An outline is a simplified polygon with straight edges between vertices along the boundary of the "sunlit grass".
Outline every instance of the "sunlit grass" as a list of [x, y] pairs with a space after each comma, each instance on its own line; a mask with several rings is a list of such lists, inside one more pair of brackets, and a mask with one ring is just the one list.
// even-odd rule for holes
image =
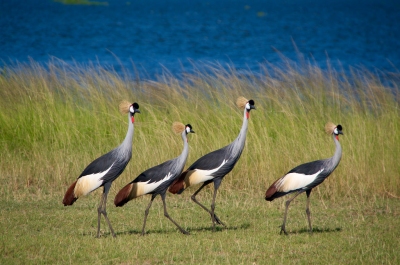
[[[179, 78], [165, 75], [156, 80], [133, 81], [128, 77], [99, 68], [50, 64], [45, 68], [33, 63], [5, 68], [0, 76], [0, 178], [0, 196], [2, 219], [3, 261], [12, 263], [20, 254], [25, 262], [41, 263], [39, 257], [46, 256], [45, 263], [74, 263], [79, 262], [137, 264], [135, 258], [147, 264], [170, 263], [224, 263], [265, 264], [264, 259], [271, 258], [276, 263], [306, 262], [300, 254], [316, 255], [316, 249], [327, 249], [315, 263], [325, 263], [333, 259], [328, 250], [344, 251], [353, 263], [369, 263], [375, 261], [399, 262], [389, 241], [396, 238], [395, 220], [398, 216], [400, 192], [400, 146], [399, 91], [396, 82], [382, 84], [381, 79], [369, 72], [359, 72], [349, 75], [307, 66], [300, 71], [291, 67], [266, 69], [259, 73], [241, 73], [210, 65], [207, 73], [201, 71]], [[140, 198], [121, 208], [113, 208], [112, 200], [118, 190], [144, 170], [179, 155], [183, 147], [181, 138], [171, 131], [173, 121], [191, 124], [196, 133], [189, 136], [190, 151], [188, 165], [204, 154], [229, 144], [237, 135], [242, 123], [242, 112], [234, 105], [238, 95], [254, 100], [257, 109], [251, 113], [245, 150], [235, 168], [224, 180], [218, 194], [216, 211], [229, 227], [211, 236], [209, 216], [188, 199], [197, 186], [178, 196], [167, 194], [170, 215], [195, 235], [186, 238], [163, 216], [161, 202], [155, 202], [149, 216], [149, 237], [139, 238], [144, 210], [150, 198]], [[75, 180], [89, 162], [118, 145], [126, 134], [128, 118], [118, 113], [118, 104], [123, 99], [139, 102], [141, 113], [136, 116], [132, 159], [126, 170], [113, 184], [109, 198], [108, 211], [118, 236], [116, 240], [94, 241], [96, 209], [101, 190], [77, 202], [73, 207], [63, 207], [61, 201], [68, 184]], [[295, 235], [288, 238], [277, 237], [283, 212], [283, 199], [268, 203], [263, 199], [265, 191], [272, 182], [298, 164], [332, 156], [334, 145], [323, 129], [327, 121], [342, 124], [344, 133], [340, 140], [344, 155], [336, 171], [312, 193], [311, 208], [316, 235], [312, 237], [302, 232], [307, 226], [304, 210], [304, 197], [290, 207], [287, 229]], [[198, 196], [207, 206], [211, 200], [209, 188]], [[21, 240], [27, 237], [36, 238], [38, 242]], [[389, 227], [384, 233], [380, 224]], [[59, 258], [55, 253], [66, 250]], [[358, 256], [359, 251], [365, 251], [365, 256]], [[104, 230], [104, 237], [109, 237], [108, 230]], [[155, 252], [149, 245], [158, 246]]]
[[289, 67], [285, 71], [277, 69], [272, 74], [265, 69], [264, 75], [258, 77], [210, 67], [211, 74], [198, 73], [179, 79], [167, 76], [155, 81], [134, 82], [115, 73], [76, 66], [64, 67], [49, 66], [49, 71], [34, 63], [26, 66], [4, 70], [0, 80], [0, 119], [1, 129], [0, 142], [1, 148], [0, 173], [9, 185], [2, 187], [5, 198], [16, 199], [31, 195], [62, 194], [67, 184], [77, 177], [86, 164], [98, 156], [118, 145], [124, 137], [127, 127], [127, 117], [119, 115], [118, 103], [124, 99], [138, 102], [142, 111], [136, 119], [132, 161], [123, 175], [117, 181], [118, 187], [146, 168], [176, 156], [182, 151], [181, 139], [172, 133], [170, 128], [173, 120], [192, 124], [197, 134], [190, 136], [189, 164], [202, 155], [230, 143], [237, 135], [242, 122], [242, 113], [235, 105], [236, 97], [243, 96], [255, 100], [257, 109], [251, 113], [247, 143], [242, 157], [235, 169], [224, 181], [224, 189], [244, 189], [250, 192], [266, 187], [274, 180], [299, 163], [331, 156], [335, 150], [331, 138], [322, 133], [325, 123], [329, 121], [342, 124], [344, 132], [341, 142], [343, 149], [343, 159], [335, 172], [321, 187], [318, 192], [333, 199], [340, 196], [400, 195], [399, 166], [398, 162], [400, 133], [399, 124], [399, 94], [396, 86], [389, 88], [381, 84], [378, 78], [369, 73], [359, 76], [349, 77], [332, 72], [327, 74], [318, 69], [310, 67], [304, 75]]

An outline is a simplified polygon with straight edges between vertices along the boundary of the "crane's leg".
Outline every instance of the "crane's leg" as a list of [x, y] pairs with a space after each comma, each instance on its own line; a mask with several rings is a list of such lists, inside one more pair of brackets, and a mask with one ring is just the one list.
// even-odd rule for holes
[[306, 212], [308, 220], [309, 226], [309, 231], [311, 235], [312, 233], [312, 228], [310, 214], [309, 206], [310, 200], [310, 196], [311, 190], [308, 190], [306, 191], [307, 199]]
[[[211, 218], [217, 222], [217, 224], [220, 224], [226, 227], [226, 225], [211, 211], [204, 206], [204, 205], [197, 201], [196, 196], [204, 187], [210, 183], [212, 182], [211, 181], [203, 183], [201, 187], [191, 196], [192, 201], [193, 201], [201, 207], [210, 214]], [[214, 197], [213, 201], [215, 201], [216, 191], [215, 189], [214, 193]]]
[[154, 199], [157, 195], [158, 194], [153, 194], [151, 198], [151, 200], [147, 207], [145, 211], [144, 223], [143, 224], [142, 231], [141, 235], [144, 236], [145, 234], [145, 227], [147, 218], [149, 211], [150, 208]]
[[165, 198], [166, 194], [164, 193], [165, 194], [161, 194], [162, 202], [163, 202], [164, 212], [164, 216], [168, 218], [171, 222], [175, 224], [180, 231], [182, 233], [186, 235], [189, 235], [190, 233], [180, 227], [169, 215], [167, 211], [166, 206]]
[[225, 228], [226, 226], [226, 225], [220, 221], [216, 215], [215, 214], [215, 201], [217, 193], [218, 187], [214, 187], [214, 191], [213, 198], [211, 206], [211, 216], [213, 224], [213, 232], [215, 232], [215, 224], [216, 222], [223, 225]]
[[285, 235], [288, 235], [288, 233], [287, 233], [285, 228], [287, 216], [288, 208], [292, 200], [294, 200], [297, 196], [303, 192], [305, 191], [300, 191], [298, 192], [290, 199], [286, 201], [285, 206], [286, 206], [285, 208], [285, 212], [282, 226], [281, 227], [280, 235], [283, 231]]
[[100, 223], [101, 215], [102, 213], [104, 217], [108, 224], [113, 237], [116, 237], [115, 233], [109, 220], [107, 215], [106, 208], [107, 198], [108, 192], [108, 188], [106, 192], [105, 190], [102, 195], [102, 198], [100, 204], [98, 208], [98, 225], [97, 234], [97, 238], [100, 237]]

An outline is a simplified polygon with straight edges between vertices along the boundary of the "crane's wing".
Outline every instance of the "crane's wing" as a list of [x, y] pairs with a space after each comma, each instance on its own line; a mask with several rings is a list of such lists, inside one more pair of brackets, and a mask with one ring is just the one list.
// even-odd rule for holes
[[[174, 164], [174, 160], [170, 160], [153, 167], [146, 170], [136, 177], [131, 183], [135, 183], [139, 182], [148, 183], [161, 182], [159, 181], [165, 180], [166, 175], [172, 174], [171, 169], [173, 169]], [[176, 177], [176, 172], [174, 177]]]
[[140, 196], [147, 194], [153, 194], [165, 191], [168, 187], [180, 173], [181, 173], [182, 169], [176, 169], [175, 164], [175, 159], [173, 159], [151, 168], [143, 172], [118, 192], [114, 200], [114, 204], [119, 207], [125, 205], [129, 201]]
[[118, 156], [116, 156], [114, 150], [107, 153], [91, 162], [84, 170], [77, 179], [93, 175], [92, 176], [97, 178], [104, 183], [108, 182], [113, 181], [123, 172], [130, 160], [131, 156], [128, 156], [124, 159], [122, 159]]
[[205, 155], [201, 157], [191, 165], [188, 169], [189, 170], [197, 169], [206, 170], [211, 170], [220, 167], [224, 160], [226, 160], [230, 157], [228, 151], [227, 153], [228, 147], [227, 145], [226, 147], [216, 150]]
[[269, 188], [266, 193], [265, 199], [271, 201], [275, 199], [290, 193], [302, 190], [307, 190], [311, 189], [321, 183], [326, 177], [325, 162], [327, 160], [318, 160], [299, 165], [291, 170], [282, 177], [273, 183]]

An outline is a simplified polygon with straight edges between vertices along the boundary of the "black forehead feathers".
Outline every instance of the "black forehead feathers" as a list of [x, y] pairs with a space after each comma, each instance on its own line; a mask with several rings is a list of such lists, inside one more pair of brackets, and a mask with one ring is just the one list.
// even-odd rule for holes
[[132, 104], [133, 108], [135, 109], [139, 109], [139, 104], [135, 102], [135, 103]]
[[192, 126], [189, 124], [187, 124], [186, 127], [189, 127], [192, 131]]
[[254, 99], [253, 101], [252, 99], [248, 101], [250, 105], [254, 105], [255, 104]]
[[337, 129], [340, 131], [342, 131], [342, 127], [339, 123], [339, 125], [337, 125]]

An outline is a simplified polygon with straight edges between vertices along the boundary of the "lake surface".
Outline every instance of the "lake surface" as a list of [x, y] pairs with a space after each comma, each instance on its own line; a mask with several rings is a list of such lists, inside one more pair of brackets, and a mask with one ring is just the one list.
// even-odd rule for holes
[[109, 0], [107, 5], [66, 5], [48, 0], [0, 0], [0, 66], [32, 60], [45, 64], [55, 58], [70, 64], [76, 63], [85, 65], [91, 63], [105, 67], [111, 67], [119, 71], [126, 70], [130, 72], [135, 70], [144, 78], [152, 78], [166, 71], [178, 76], [183, 72], [188, 72], [205, 64], [215, 64], [240, 70], [259, 72], [260, 64], [270, 63], [278, 67], [287, 59], [297, 62], [302, 58], [326, 70], [328, 61], [334, 69], [347, 71], [351, 67], [364, 67], [372, 71], [397, 72], [400, 65], [400, 1], [366, 0], [326, 0], [322, 1], [300, 0], [285, 0], [281, 1], [263, 0], [209, 0]]

